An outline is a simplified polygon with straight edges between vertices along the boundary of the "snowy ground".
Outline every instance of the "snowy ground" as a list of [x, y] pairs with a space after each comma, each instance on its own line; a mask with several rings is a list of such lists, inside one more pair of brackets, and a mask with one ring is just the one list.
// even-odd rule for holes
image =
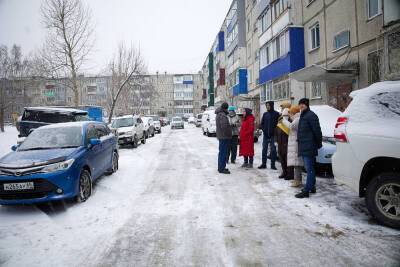
[[[293, 196], [297, 190], [288, 187], [288, 182], [279, 180], [277, 171], [242, 170], [238, 164], [230, 167], [233, 175], [220, 175], [216, 173], [217, 142], [215, 138], [204, 137], [199, 129], [188, 126], [185, 130], [171, 130], [164, 128], [162, 133], [136, 149], [121, 149], [120, 169], [116, 174], [102, 178], [95, 186], [93, 196], [84, 204], [64, 203], [52, 205], [8, 207], [0, 206], [0, 266], [209, 266], [400, 266], [400, 232], [376, 224], [368, 215], [363, 201], [346, 187], [336, 185], [332, 179], [318, 179], [318, 194], [306, 200], [297, 200]], [[7, 132], [0, 135], [0, 155], [5, 154], [16, 139], [16, 131], [7, 127]], [[261, 146], [257, 145], [257, 156]]]

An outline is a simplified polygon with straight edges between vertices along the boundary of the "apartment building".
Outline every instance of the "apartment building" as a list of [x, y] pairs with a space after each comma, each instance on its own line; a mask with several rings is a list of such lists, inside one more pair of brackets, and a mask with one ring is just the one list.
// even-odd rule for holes
[[[399, 49], [399, 29], [395, 25], [400, 16], [400, 1], [370, 0], [302, 0], [301, 10], [303, 15], [302, 22], [304, 26], [305, 54], [305, 67], [291, 75], [292, 78], [304, 83], [303, 96], [310, 98], [312, 104], [328, 104], [340, 110], [344, 110], [351, 100], [349, 96], [351, 91], [363, 88], [373, 83], [396, 76], [396, 68], [398, 75]], [[385, 18], [384, 11], [384, 4], [390, 11]]]
[[194, 82], [193, 75], [173, 75], [174, 97], [174, 115], [176, 116], [185, 117], [194, 116]]

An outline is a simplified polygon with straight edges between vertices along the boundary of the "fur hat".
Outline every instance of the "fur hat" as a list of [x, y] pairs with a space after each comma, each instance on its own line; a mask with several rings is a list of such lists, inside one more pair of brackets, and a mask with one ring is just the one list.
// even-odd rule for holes
[[300, 110], [299, 106], [295, 105], [293, 106], [289, 109], [289, 113], [293, 115], [294, 115], [300, 112]]
[[285, 108], [289, 109], [291, 107], [291, 103], [288, 102], [284, 102], [279, 106], [283, 109], [287, 109]]

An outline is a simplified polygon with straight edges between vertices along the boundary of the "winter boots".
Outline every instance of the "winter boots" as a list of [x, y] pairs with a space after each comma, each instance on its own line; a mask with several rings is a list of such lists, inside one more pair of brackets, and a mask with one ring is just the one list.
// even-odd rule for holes
[[292, 181], [290, 186], [296, 188], [301, 187], [302, 186], [302, 182], [298, 180], [294, 180]]

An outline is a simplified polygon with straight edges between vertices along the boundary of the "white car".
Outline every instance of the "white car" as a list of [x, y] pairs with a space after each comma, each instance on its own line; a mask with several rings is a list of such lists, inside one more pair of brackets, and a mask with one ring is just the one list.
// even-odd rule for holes
[[154, 122], [152, 118], [150, 117], [142, 117], [143, 125], [144, 125], [144, 129], [146, 134], [146, 138], [153, 137], [155, 136], [155, 131]]
[[188, 118], [188, 123], [191, 124], [195, 124], [196, 118], [193, 116], [192, 116]]
[[333, 172], [336, 180], [349, 186], [361, 196], [366, 198], [366, 204], [371, 214], [381, 223], [391, 227], [400, 228], [400, 100], [400, 81], [376, 83], [365, 89], [355, 91], [351, 94], [352, 102], [336, 123], [335, 136], [337, 143], [337, 150], [332, 159]]
[[209, 136], [209, 137], [216, 134], [216, 117], [215, 110], [207, 110], [209, 111], [205, 111], [202, 116], [202, 128], [203, 134]]
[[138, 145], [140, 141], [144, 145], [146, 142], [146, 135], [143, 123], [143, 121], [138, 117], [130, 115], [118, 117], [113, 120], [111, 127], [116, 133], [118, 137], [118, 145], [124, 145], [131, 144], [135, 149]]
[[161, 133], [162, 130], [160, 129], [162, 128], [159, 116], [155, 115], [151, 115], [147, 117], [151, 117], [153, 120], [154, 127], [156, 132], [159, 133]]
[[318, 152], [318, 156], [316, 157], [316, 161], [320, 167], [326, 167], [330, 168], [331, 164], [331, 159], [336, 150], [336, 142], [334, 136], [335, 125], [338, 119], [342, 113], [338, 110], [330, 106], [326, 105], [317, 105], [309, 107], [319, 118], [322, 133], [323, 137], [323, 146]]
[[175, 129], [179, 128], [184, 129], [184, 122], [181, 117], [173, 117], [171, 123], [171, 129]]

